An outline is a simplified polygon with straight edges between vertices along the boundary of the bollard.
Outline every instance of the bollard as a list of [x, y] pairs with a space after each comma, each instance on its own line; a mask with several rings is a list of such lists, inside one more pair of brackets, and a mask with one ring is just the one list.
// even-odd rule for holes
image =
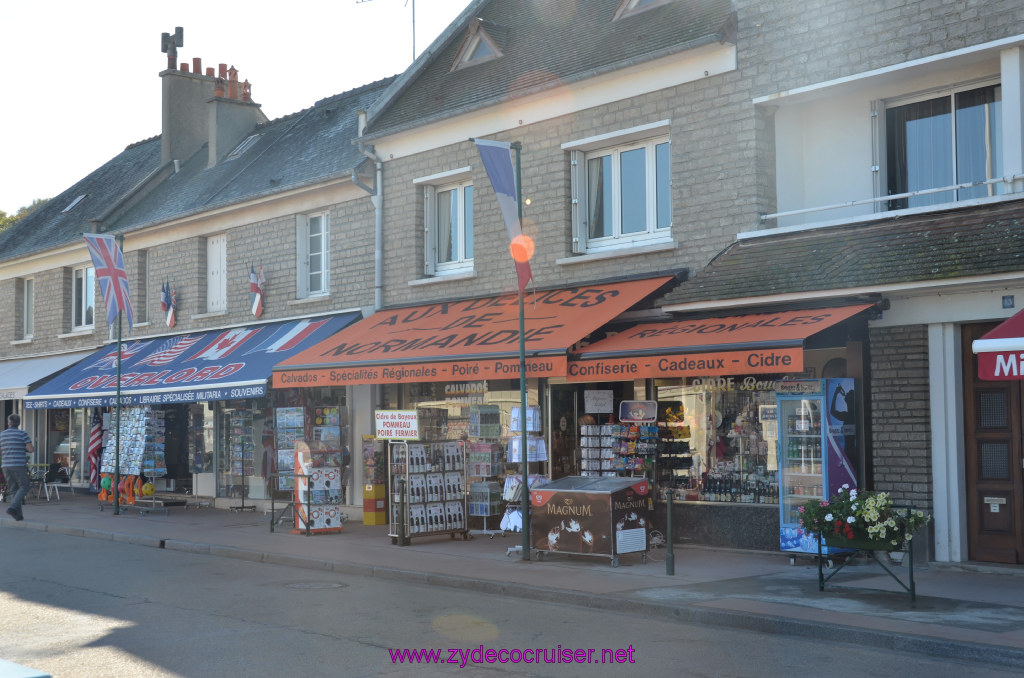
[[674, 503], [673, 505], [674, 492], [671, 488], [666, 491], [667, 504], [666, 557], [666, 575], [675, 576], [675, 571], [673, 545], [673, 521]]
[[405, 518], [405, 506], [406, 502], [405, 493], [405, 478], [398, 478], [397, 507], [397, 524], [398, 546], [407, 546]]

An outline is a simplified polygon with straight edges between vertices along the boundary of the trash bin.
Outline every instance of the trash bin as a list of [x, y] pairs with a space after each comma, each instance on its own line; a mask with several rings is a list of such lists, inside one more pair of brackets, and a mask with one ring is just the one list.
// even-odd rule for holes
[[642, 553], [642, 560], [646, 563], [648, 546], [650, 484], [646, 478], [594, 477], [568, 476], [531, 491], [530, 498], [532, 510], [530, 520], [531, 542], [540, 560], [550, 553], [558, 553], [608, 557], [613, 567], [618, 567], [618, 556], [627, 553]]

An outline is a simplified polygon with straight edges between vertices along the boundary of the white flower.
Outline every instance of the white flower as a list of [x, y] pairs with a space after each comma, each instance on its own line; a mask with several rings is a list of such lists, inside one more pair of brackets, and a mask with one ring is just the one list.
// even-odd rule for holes
[[856, 522], [856, 518], [853, 516], [849, 516], [846, 520], [847, 523], [851, 524]]
[[855, 511], [858, 509], [858, 505], [856, 504], [852, 504], [851, 506], [851, 510]]
[[850, 488], [849, 484], [843, 484], [842, 488], [840, 489], [848, 489]]
[[834, 517], [832, 513], [828, 513], [827, 515], [826, 513], [825, 519], [826, 521], [830, 521], [834, 520]]
[[857, 491], [858, 490], [854, 489], [850, 491], [850, 495], [851, 499], [855, 499], [857, 496]]

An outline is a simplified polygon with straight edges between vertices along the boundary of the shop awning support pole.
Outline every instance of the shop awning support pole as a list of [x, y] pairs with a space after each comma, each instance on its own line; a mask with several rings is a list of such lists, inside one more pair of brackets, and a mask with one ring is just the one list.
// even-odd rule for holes
[[[119, 493], [120, 473], [120, 440], [121, 398], [122, 338], [122, 324], [123, 310], [118, 309], [117, 336], [117, 371], [116, 394], [116, 403], [115, 407], [116, 415], [115, 438], [115, 471], [113, 488], [114, 504], [113, 515], [120, 515]], [[124, 236], [121, 234], [116, 237], [118, 248], [123, 251]]]
[[[522, 494], [521, 500], [522, 528], [523, 541], [522, 546], [522, 559], [527, 561], [531, 560], [530, 547], [530, 496], [528, 480], [528, 455], [527, 432], [528, 425], [527, 406], [527, 384], [525, 350], [525, 328], [524, 289], [522, 285], [517, 285], [518, 289], [520, 395], [521, 405], [520, 412], [521, 434]], [[510, 145], [515, 150], [516, 186], [516, 192], [518, 207], [518, 216], [521, 224], [523, 215], [522, 204], [522, 191], [518, 190], [521, 184], [520, 142], [515, 142]]]

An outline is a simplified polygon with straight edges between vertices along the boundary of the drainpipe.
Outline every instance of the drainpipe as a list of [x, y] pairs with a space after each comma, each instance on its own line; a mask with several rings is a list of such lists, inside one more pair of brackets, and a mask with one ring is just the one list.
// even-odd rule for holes
[[[379, 310], [383, 305], [383, 199], [382, 182], [383, 176], [381, 159], [375, 154], [372, 147], [366, 147], [360, 138], [357, 145], [361, 154], [375, 163], [375, 177], [374, 188], [368, 187], [359, 180], [356, 168], [352, 173], [352, 182], [370, 194], [375, 211], [374, 276], [374, 311]], [[358, 111], [358, 128], [360, 137], [366, 123], [366, 111]]]

